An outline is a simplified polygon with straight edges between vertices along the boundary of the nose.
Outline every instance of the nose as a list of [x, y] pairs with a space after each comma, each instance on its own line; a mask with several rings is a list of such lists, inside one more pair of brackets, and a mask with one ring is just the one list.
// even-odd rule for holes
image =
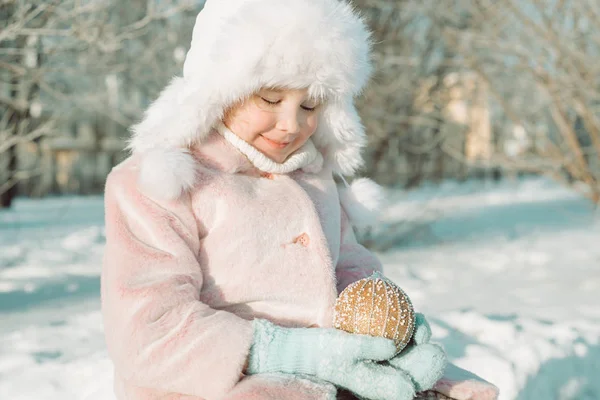
[[288, 110], [281, 113], [277, 122], [276, 127], [277, 129], [290, 134], [295, 134], [299, 132], [300, 130], [299, 112], [292, 110]]

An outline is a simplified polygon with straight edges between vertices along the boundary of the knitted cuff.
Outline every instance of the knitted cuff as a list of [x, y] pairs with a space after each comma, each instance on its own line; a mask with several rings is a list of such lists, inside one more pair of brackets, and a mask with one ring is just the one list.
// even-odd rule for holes
[[254, 374], [271, 372], [298, 373], [314, 375], [316, 371], [316, 358], [317, 338], [309, 329], [280, 327], [264, 319], [255, 319], [253, 323], [254, 331], [253, 341], [250, 351], [247, 373]]

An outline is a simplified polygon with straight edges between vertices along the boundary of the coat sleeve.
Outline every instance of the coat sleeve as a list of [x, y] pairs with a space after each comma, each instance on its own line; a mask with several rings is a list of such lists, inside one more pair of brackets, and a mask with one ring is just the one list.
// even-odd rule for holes
[[148, 197], [137, 189], [135, 168], [121, 166], [109, 173], [105, 189], [106, 246], [102, 271], [102, 307], [107, 347], [118, 374], [135, 386], [212, 399], [222, 398], [242, 377], [241, 373], [249, 351], [253, 334], [251, 322], [226, 312], [216, 310], [199, 301], [203, 280], [202, 268], [197, 258], [201, 242], [198, 224], [191, 210], [189, 198], [176, 201], [159, 201]]
[[341, 214], [341, 243], [339, 259], [336, 267], [337, 289], [339, 295], [347, 286], [356, 281], [369, 276], [376, 271], [383, 272], [382, 264], [374, 254], [359, 243], [356, 238], [348, 216], [342, 207]]

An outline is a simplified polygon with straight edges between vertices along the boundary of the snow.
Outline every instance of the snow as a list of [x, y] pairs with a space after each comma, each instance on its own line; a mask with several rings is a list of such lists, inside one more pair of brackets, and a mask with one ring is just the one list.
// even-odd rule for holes
[[[593, 207], [578, 195], [547, 180], [530, 178], [496, 184], [475, 182], [432, 185], [408, 192], [398, 191], [391, 193], [392, 203], [383, 216], [385, 222], [375, 233], [381, 248], [391, 247], [388, 251], [378, 253], [386, 267], [386, 274], [409, 294], [417, 310], [425, 313], [433, 326], [434, 340], [442, 343], [454, 363], [476, 373], [499, 386], [502, 399], [600, 399], [600, 245], [600, 217]], [[24, 400], [43, 399], [112, 400], [112, 368], [104, 347], [99, 297], [99, 278], [104, 239], [102, 197], [69, 197], [40, 200], [19, 199], [12, 210], [0, 211], [0, 399]]]

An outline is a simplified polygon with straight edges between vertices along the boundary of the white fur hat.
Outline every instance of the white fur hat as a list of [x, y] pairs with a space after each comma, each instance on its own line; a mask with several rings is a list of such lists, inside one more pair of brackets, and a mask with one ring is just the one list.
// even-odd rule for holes
[[190, 49], [185, 60], [182, 77], [175, 77], [148, 109], [140, 123], [132, 127], [133, 134], [128, 147], [135, 153], [151, 153], [164, 150], [185, 149], [205, 138], [229, 106], [265, 87], [308, 88], [310, 95], [324, 100], [318, 128], [313, 140], [335, 172], [351, 177], [363, 163], [361, 151], [366, 144], [364, 130], [354, 105], [354, 97], [361, 92], [370, 77], [372, 69], [370, 57], [371, 40], [368, 28], [354, 8], [346, 0], [207, 0], [203, 9], [197, 17]]

